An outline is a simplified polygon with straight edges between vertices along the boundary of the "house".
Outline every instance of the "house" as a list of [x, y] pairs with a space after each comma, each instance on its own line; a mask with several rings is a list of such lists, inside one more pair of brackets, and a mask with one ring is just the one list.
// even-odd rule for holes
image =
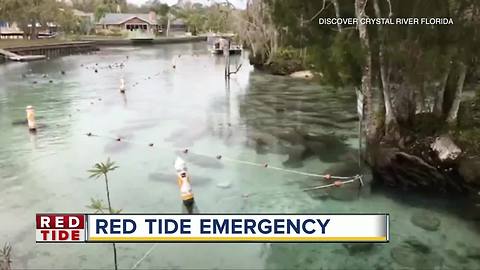
[[144, 14], [122, 13], [106, 13], [104, 17], [99, 20], [96, 24], [96, 31], [98, 32], [104, 30], [119, 31], [126, 30], [131, 31], [138, 30], [148, 32], [157, 33], [159, 29], [159, 26], [157, 22], [157, 16], [155, 12], [151, 11], [151, 12]]
[[4, 21], [0, 21], [0, 39], [20, 38], [23, 38], [23, 31], [21, 31], [14, 23], [13, 25], [8, 22]]
[[[32, 24], [28, 24], [25, 29], [26, 33], [14, 22], [13, 23], [2, 21], [0, 24], [0, 39], [22, 39], [31, 35], [32, 33]], [[41, 24], [37, 22], [35, 25], [35, 31], [38, 38], [49, 38], [55, 36], [59, 27], [55, 23], [47, 23]]]

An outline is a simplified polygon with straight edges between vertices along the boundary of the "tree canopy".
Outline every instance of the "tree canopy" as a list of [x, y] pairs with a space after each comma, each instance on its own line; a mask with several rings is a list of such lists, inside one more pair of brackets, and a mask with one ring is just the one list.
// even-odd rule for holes
[[[438, 117], [455, 124], [458, 110], [458, 97], [462, 90], [464, 82], [472, 77], [478, 69], [478, 61], [480, 30], [480, 2], [473, 0], [354, 0], [264, 0], [249, 0], [247, 4], [247, 25], [260, 38], [265, 39], [266, 33], [274, 31], [277, 35], [270, 35], [276, 42], [264, 42], [253, 50], [262, 53], [280, 53], [281, 50], [272, 50], [272, 44], [277, 44], [279, 48], [292, 47], [297, 50], [307, 50], [305, 57], [309, 67], [313, 67], [322, 74], [322, 81], [339, 86], [364, 86], [366, 79], [372, 82], [368, 90], [372, 93], [371, 97], [381, 101], [379, 111], [371, 113], [381, 119], [387, 118], [385, 126], [399, 124], [408, 127], [419, 113], [435, 111]], [[320, 18], [392, 18], [452, 18], [453, 24], [428, 23], [410, 24], [329, 24], [319, 24]], [[256, 36], [250, 33], [246, 40]], [[266, 31], [271, 26], [273, 30]]]

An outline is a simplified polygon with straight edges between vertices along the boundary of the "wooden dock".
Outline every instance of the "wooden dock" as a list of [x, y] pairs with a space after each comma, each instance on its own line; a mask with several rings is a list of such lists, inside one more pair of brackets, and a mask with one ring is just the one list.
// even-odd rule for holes
[[46, 58], [46, 56], [44, 55], [21, 55], [2, 49], [0, 49], [0, 54], [4, 55], [4, 56], [7, 60], [14, 61], [28, 61], [41, 60]]
[[76, 54], [83, 53], [87, 53], [98, 50], [98, 48], [94, 42], [77, 41], [73, 41], [63, 42], [62, 41], [55, 43], [38, 45], [28, 46], [17, 46], [10, 48], [4, 48], [4, 49], [19, 55], [44, 55], [47, 57], [56, 57], [66, 55]]

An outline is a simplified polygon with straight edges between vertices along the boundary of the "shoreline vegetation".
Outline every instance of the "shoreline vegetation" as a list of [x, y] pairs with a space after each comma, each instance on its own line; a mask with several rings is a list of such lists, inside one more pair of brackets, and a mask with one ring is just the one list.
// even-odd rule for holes
[[[479, 66], [480, 20], [480, 4], [462, 0], [438, 3], [433, 7], [429, 2], [409, 0], [401, 2], [356, 0], [351, 3], [335, 0], [329, 1], [307, 0], [300, 4], [294, 1], [270, 1], [248, 0], [246, 13], [238, 21], [238, 31], [241, 42], [252, 51], [250, 61], [256, 68], [278, 75], [285, 75], [302, 70], [310, 70], [317, 75], [319, 83], [341, 87], [351, 87], [359, 90], [363, 95], [363, 127], [367, 147], [363, 157], [372, 170], [375, 180], [403, 192], [423, 192], [441, 194], [452, 194], [470, 198], [476, 219], [480, 219], [480, 129], [480, 105]], [[400, 18], [435, 17], [451, 18], [455, 24], [406, 25], [358, 24], [348, 27], [341, 24], [319, 25], [318, 21], [330, 18], [356, 18], [357, 23], [367, 18], [381, 18], [393, 15]]]
[[[468, 0], [459, 0], [438, 2], [411, 0], [396, 2], [373, 0], [342, 1], [338, 0], [273, 1], [247, 0], [246, 10], [237, 10], [230, 5], [194, 6], [183, 8], [163, 6], [152, 6], [148, 10], [157, 11], [169, 26], [170, 17], [183, 18], [190, 33], [199, 33], [211, 31], [221, 33], [233, 32], [239, 34], [235, 41], [250, 50], [250, 62], [258, 69], [277, 75], [312, 74], [319, 83], [336, 87], [346, 87], [358, 90], [363, 97], [362, 123], [366, 145], [363, 158], [372, 170], [376, 181], [403, 190], [454, 194], [471, 197], [480, 218], [480, 174], [477, 169], [480, 164], [480, 58], [480, 3]], [[403, 25], [361, 24], [367, 18], [384, 18], [388, 16], [403, 18], [451, 18], [455, 24], [407, 24]], [[19, 20], [26, 31], [29, 23], [44, 20], [43, 13], [37, 12], [29, 19], [3, 12], [7, 19]], [[101, 36], [90, 39], [102, 45], [130, 45], [132, 41]], [[73, 26], [68, 24], [71, 20], [60, 14], [52, 14], [51, 19], [63, 24], [66, 36], [78, 34]], [[357, 25], [352, 26], [337, 24], [318, 24], [320, 20], [330, 18], [356, 18]], [[89, 7], [98, 19], [107, 12], [115, 12], [121, 7], [110, 0], [98, 10]], [[59, 3], [49, 0], [36, 8], [50, 10]], [[167, 37], [152, 40], [159, 43], [179, 40]], [[473, 88], [474, 95], [467, 93], [466, 88]], [[31, 29], [30, 36], [35, 37], [36, 29]], [[199, 38], [194, 35], [183, 40]]]

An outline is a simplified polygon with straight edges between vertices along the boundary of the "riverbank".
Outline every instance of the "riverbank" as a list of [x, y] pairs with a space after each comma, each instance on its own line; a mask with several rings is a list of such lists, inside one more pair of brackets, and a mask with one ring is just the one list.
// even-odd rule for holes
[[207, 36], [190, 36], [170, 37], [166, 37], [151, 39], [132, 39], [114, 38], [110, 38], [97, 36], [93, 37], [84, 37], [80, 40], [84, 41], [93, 42], [98, 46], [126, 46], [140, 44], [169, 44], [180, 43], [199, 42], [207, 40]]
[[290, 48], [281, 48], [276, 54], [273, 58], [268, 61], [262, 55], [258, 54], [251, 54], [249, 59], [250, 63], [257, 69], [275, 75], [289, 75], [296, 72], [305, 70], [309, 69], [305, 63], [302, 59], [300, 52], [298, 50]]
[[480, 95], [463, 101], [459, 114], [458, 125], [454, 127], [446, 125], [442, 119], [435, 118], [432, 113], [425, 113], [418, 117], [413, 129], [404, 131], [404, 136], [397, 142], [383, 141], [373, 149], [373, 160], [371, 166], [376, 180], [385, 186], [394, 188], [400, 194], [418, 193], [431, 197], [437, 195], [445, 195], [463, 205], [464, 211], [457, 213], [465, 219], [480, 221], [480, 172], [478, 168], [480, 164], [480, 130], [476, 127], [480, 126]]
[[[342, 187], [306, 192], [302, 190], [320, 185], [327, 179], [297, 175], [194, 154], [198, 152], [256, 162], [267, 162], [270, 167], [336, 175], [355, 175], [358, 140], [355, 99], [352, 88], [338, 89], [321, 85], [314, 81], [292, 79], [286, 76], [273, 76], [242, 67], [236, 75], [229, 88], [225, 89], [223, 57], [212, 57], [204, 43], [136, 47], [103, 47], [101, 55], [91, 54], [57, 58], [26, 65], [0, 65], [0, 120], [2, 148], [0, 152], [1, 204], [0, 218], [9, 222], [0, 232], [1, 243], [13, 243], [13, 269], [40, 268], [73, 268], [84, 269], [111, 268], [111, 245], [93, 245], [87, 249], [80, 245], [72, 245], [67, 249], [57, 245], [39, 245], [34, 243], [35, 231], [31, 229], [32, 213], [49, 212], [86, 212], [91, 198], [103, 199], [105, 195], [102, 183], [89, 179], [86, 170], [109, 157], [121, 167], [111, 173], [110, 190], [114, 207], [130, 212], [149, 212], [182, 213], [172, 162], [178, 155], [174, 149], [188, 147], [189, 153], [183, 155], [194, 180], [192, 185], [199, 212], [252, 213], [311, 213], [322, 210], [341, 213], [391, 213], [391, 241], [388, 245], [294, 244], [261, 244], [235, 245], [219, 243], [200, 250], [197, 244], [186, 243], [181, 247], [191, 255], [187, 261], [176, 250], [177, 244], [147, 245], [118, 245], [118, 268], [130, 268], [149, 251], [139, 268], [210, 268], [227, 269], [245, 267], [257, 269], [403, 269], [418, 262], [416, 269], [425, 269], [420, 259], [429, 262], [437, 255], [443, 257], [440, 268], [457, 269], [474, 269], [478, 262], [475, 251], [479, 247], [480, 235], [472, 224], [447, 211], [451, 207], [461, 214], [458, 201], [434, 199], [414, 193], [401, 194], [397, 200], [376, 191], [370, 193], [368, 183], [360, 191], [357, 185], [349, 184]], [[30, 134], [25, 125], [12, 124], [25, 118], [25, 105], [35, 105], [38, 123], [43, 125], [35, 134]], [[437, 231], [429, 231], [416, 225], [423, 223], [416, 213], [427, 211], [434, 224], [425, 227]], [[124, 75], [127, 88], [125, 96], [118, 92], [118, 81]], [[351, 171], [335, 169], [347, 162], [353, 166]], [[87, 132], [111, 137], [85, 136]], [[122, 69], [114, 64], [122, 61], [126, 62]], [[171, 68], [172, 58], [176, 60], [176, 69]], [[204, 260], [213, 255], [217, 260]], [[53, 253], [58, 259], [52, 260]]]
[[[170, 37], [151, 39], [127, 39], [119, 38], [91, 37], [85, 38], [79, 41], [50, 39], [34, 40], [25, 40], [21, 39], [9, 40], [0, 40], [0, 48], [19, 55], [44, 55], [47, 57], [54, 57], [58, 56], [82, 53], [86, 53], [99, 50], [99, 47], [104, 46], [118, 46], [147, 45], [185, 43], [207, 41], [207, 36], [183, 36], [181, 37]], [[0, 63], [6, 61], [6, 58], [2, 54], [0, 58]]]
[[77, 42], [79, 41], [71, 42], [63, 42], [60, 41], [56, 42], [51, 42], [41, 43], [20, 42], [15, 44], [10, 44], [10, 47], [5, 47], [4, 50], [8, 52], [16, 54], [20, 57], [25, 56], [34, 56], [32, 55], [47, 57], [52, 57], [82, 53], [86, 53], [99, 50], [96, 44], [92, 42]]

